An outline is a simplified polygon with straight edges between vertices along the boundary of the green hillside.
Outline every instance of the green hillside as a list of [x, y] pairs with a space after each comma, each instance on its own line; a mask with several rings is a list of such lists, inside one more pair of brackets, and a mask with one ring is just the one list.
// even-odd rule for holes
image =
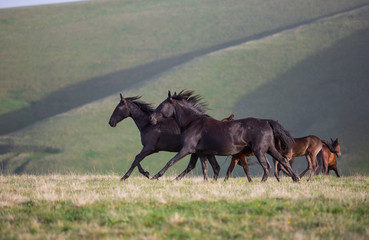
[[[363, 7], [267, 37], [211, 53], [157, 75], [135, 87], [122, 87], [123, 96], [143, 95], [142, 100], [158, 105], [165, 97], [168, 90], [193, 89], [204, 97], [211, 109], [208, 114], [220, 119], [234, 112], [237, 118], [252, 116], [277, 119], [296, 136], [314, 134], [325, 138], [338, 136], [343, 146], [343, 155], [338, 167], [346, 174], [368, 173], [368, 154], [361, 150], [369, 148], [364, 140], [369, 132], [364, 121], [368, 119], [367, 100], [364, 93], [368, 88], [368, 51], [369, 7]], [[154, 2], [147, 6], [143, 3], [111, 2], [119, 9], [125, 9], [129, 19], [137, 24], [128, 29], [141, 33], [136, 35], [128, 34], [131, 38], [130, 55], [123, 52], [124, 46], [109, 52], [100, 48], [99, 43], [95, 46], [100, 52], [94, 52], [95, 56], [86, 57], [85, 53], [75, 53], [81, 56], [81, 65], [74, 66], [79, 75], [71, 70], [69, 82], [60, 81], [61, 86], [53, 86], [55, 79], [46, 79], [50, 74], [33, 73], [35, 77], [26, 72], [21, 74], [32, 78], [40, 85], [45, 85], [45, 90], [31, 94], [36, 100], [59, 88], [102, 74], [190, 51], [295, 23], [361, 4], [366, 1], [348, 3], [333, 1], [325, 6], [307, 8], [303, 0], [297, 5], [287, 1], [269, 2], [292, 14], [288, 17], [279, 10], [279, 14], [257, 1], [240, 1], [231, 6], [218, 3], [195, 8], [195, 2], [177, 3]], [[111, 128], [107, 123], [112, 112], [119, 100], [118, 88], [116, 94], [37, 123], [27, 128], [0, 138], [0, 150], [1, 172], [6, 173], [93, 172], [103, 173], [112, 172], [120, 174], [126, 171], [141, 148], [138, 130], [130, 119], [121, 123], [115, 128]], [[144, 25], [146, 32], [137, 31], [139, 17], [154, 14], [149, 10], [154, 9], [157, 15], [163, 22], [166, 15], [185, 17], [181, 4], [185, 4], [195, 16], [219, 16], [220, 12], [227, 21], [214, 21], [210, 18], [183, 21], [189, 26], [169, 36], [164, 33], [157, 32], [162, 22], [149, 21]], [[160, 152], [143, 160], [143, 166], [153, 174], [161, 168], [173, 154]], [[6, 72], [2, 72], [1, 85], [9, 92], [24, 86], [25, 79], [19, 78], [13, 86], [7, 85]], [[104, 11], [100, 9], [99, 13], [105, 17], [102, 22], [120, 14], [114, 9]], [[189, 160], [181, 160], [168, 174], [181, 171]], [[99, 2], [77, 3], [93, 12]], [[152, 48], [139, 52], [143, 39], [152, 43]], [[97, 61], [106, 64], [105, 68], [99, 64], [85, 68], [89, 61]], [[223, 171], [227, 168], [228, 160], [218, 159]], [[54, 63], [53, 67], [60, 71], [70, 68]], [[176, 17], [173, 23], [167, 23], [173, 27], [178, 26], [181, 19]], [[28, 11], [46, 11], [41, 6]], [[168, 45], [174, 38], [179, 40], [176, 45]], [[4, 69], [11, 63], [0, 63]], [[12, 110], [4, 105], [3, 112]], [[138, 49], [131, 49], [138, 42]], [[21, 99], [28, 101], [26, 94]], [[54, 7], [47, 7], [51, 13]], [[134, 9], [132, 15], [127, 13]], [[33, 92], [32, 87], [26, 91]], [[6, 99], [12, 98], [5, 94]]]

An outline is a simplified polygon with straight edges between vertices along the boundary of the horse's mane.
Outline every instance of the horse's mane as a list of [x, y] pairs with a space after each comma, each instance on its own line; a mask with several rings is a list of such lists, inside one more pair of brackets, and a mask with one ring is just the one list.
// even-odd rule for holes
[[146, 103], [140, 100], [138, 100], [142, 97], [140, 96], [133, 96], [135, 97], [130, 97], [126, 98], [126, 100], [131, 102], [138, 106], [142, 111], [148, 114], [150, 114], [155, 111], [154, 110], [152, 106], [151, 105], [151, 104]]
[[208, 110], [207, 104], [203, 102], [200, 101], [202, 101], [202, 97], [199, 95], [194, 95], [194, 91], [188, 90], [182, 90], [180, 93], [176, 94], [176, 93], [172, 96], [170, 96], [174, 99], [181, 101], [191, 108], [203, 114]]

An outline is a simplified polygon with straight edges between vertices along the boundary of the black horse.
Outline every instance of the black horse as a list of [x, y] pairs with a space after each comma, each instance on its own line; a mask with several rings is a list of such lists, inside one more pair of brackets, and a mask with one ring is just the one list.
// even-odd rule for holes
[[[141, 97], [135, 97], [125, 98], [120, 94], [121, 99], [111, 116], [109, 123], [110, 127], [115, 127], [118, 123], [128, 117], [131, 117], [134, 121], [140, 132], [141, 140], [143, 147], [141, 151], [136, 157], [130, 168], [127, 172], [121, 179], [121, 181], [128, 178], [137, 165], [140, 173], [149, 178], [149, 173], [144, 170], [140, 164], [140, 163], [146, 156], [160, 151], [177, 152], [182, 148], [180, 137], [180, 130], [178, 125], [174, 119], [168, 119], [157, 125], [151, 125], [149, 121], [149, 115], [153, 112], [153, 108], [148, 104], [138, 100]], [[196, 165], [198, 157], [200, 157], [203, 169], [204, 179], [207, 180], [207, 163], [206, 159], [207, 157], [213, 169], [214, 177], [216, 180], [219, 174], [220, 168], [214, 156], [215, 155], [202, 155], [192, 154], [191, 157], [190, 162], [186, 170], [176, 178], [179, 179], [192, 170]]]
[[157, 179], [163, 175], [167, 169], [185, 156], [194, 153], [198, 154], [225, 155], [234, 155], [242, 151], [247, 148], [253, 152], [262, 166], [264, 171], [262, 181], [266, 181], [270, 171], [266, 154], [267, 153], [281, 163], [291, 175], [294, 182], [300, 181], [293, 171], [288, 161], [279, 153], [275, 147], [275, 140], [279, 140], [284, 151], [287, 151], [293, 142], [293, 137], [277, 122], [273, 120], [269, 120], [250, 118], [221, 122], [205, 114], [206, 106], [200, 102], [201, 98], [197, 95], [193, 95], [193, 91], [181, 91], [178, 95], [174, 93], [173, 97], [168, 91], [168, 98], [162, 102], [154, 112], [150, 116], [150, 121], [154, 125], [169, 118], [174, 117], [181, 129], [182, 149], [168, 162], [164, 168], [155, 175], [152, 179]]

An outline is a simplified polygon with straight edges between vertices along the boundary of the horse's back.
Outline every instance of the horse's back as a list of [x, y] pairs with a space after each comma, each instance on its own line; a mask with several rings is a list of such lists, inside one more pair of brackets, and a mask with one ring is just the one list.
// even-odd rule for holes
[[312, 135], [307, 136], [293, 139], [295, 140], [292, 147], [293, 153], [293, 155], [296, 157], [305, 155], [308, 153], [312, 153], [316, 155], [318, 154], [318, 153], [322, 148], [322, 144], [320, 138], [317, 138], [319, 137]]

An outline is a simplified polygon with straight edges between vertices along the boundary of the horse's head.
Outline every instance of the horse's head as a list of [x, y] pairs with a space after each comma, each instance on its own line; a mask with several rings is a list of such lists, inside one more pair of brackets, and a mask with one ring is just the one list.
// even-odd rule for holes
[[337, 140], [333, 140], [331, 137], [331, 144], [334, 149], [335, 149], [337, 153], [336, 154], [337, 157], [340, 157], [341, 156], [340, 145], [338, 141], [338, 138], [335, 139]]
[[113, 112], [111, 116], [109, 121], [109, 125], [112, 127], [115, 127], [118, 123], [126, 118], [130, 115], [130, 110], [127, 103], [126, 99], [120, 93], [120, 97], [121, 99], [119, 103]]
[[163, 119], [173, 117], [175, 113], [175, 106], [174, 108], [175, 101], [172, 97], [170, 91], [168, 91], [168, 98], [163, 101], [149, 117], [151, 124], [156, 125], [157, 123], [162, 121]]

